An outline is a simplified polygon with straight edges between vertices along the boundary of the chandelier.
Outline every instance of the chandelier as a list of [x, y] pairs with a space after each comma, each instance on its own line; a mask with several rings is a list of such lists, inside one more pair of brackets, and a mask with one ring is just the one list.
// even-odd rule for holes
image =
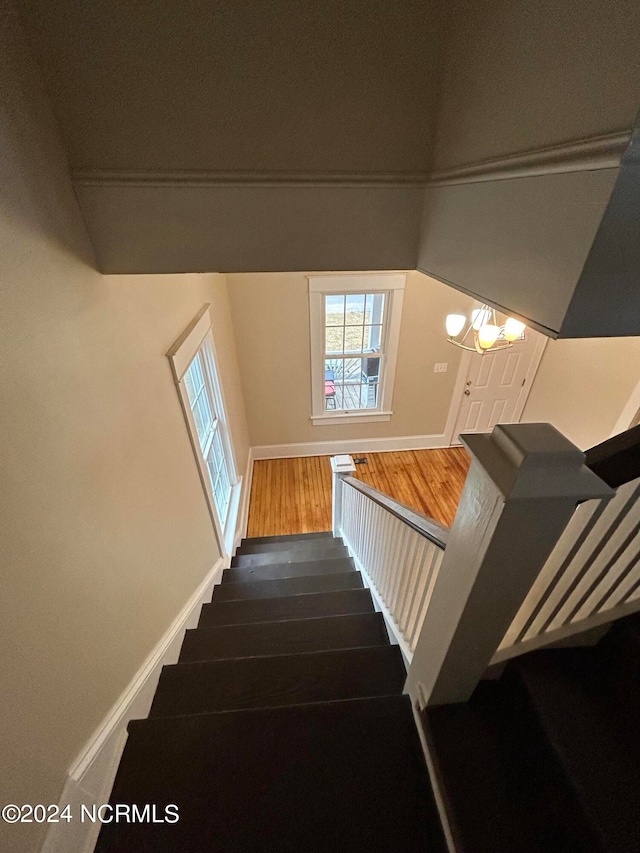
[[466, 350], [478, 353], [482, 355], [511, 347], [514, 341], [522, 337], [526, 325], [515, 318], [508, 317], [503, 325], [498, 324], [495, 309], [485, 304], [479, 308], [473, 309], [470, 322], [464, 314], [449, 314], [446, 318], [446, 329], [449, 343]]

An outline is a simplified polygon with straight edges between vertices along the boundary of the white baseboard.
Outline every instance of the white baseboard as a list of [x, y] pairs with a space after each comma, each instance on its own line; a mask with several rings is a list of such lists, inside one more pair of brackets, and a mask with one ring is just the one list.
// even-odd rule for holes
[[252, 448], [254, 460], [278, 458], [292, 458], [296, 457], [377, 452], [384, 452], [426, 449], [435, 449], [449, 446], [445, 439], [445, 434], [436, 434], [381, 438], [357, 439], [345, 440], [258, 446]]
[[[215, 584], [220, 581], [225, 560], [220, 558], [186, 603], [171, 625], [87, 743], [70, 769], [59, 803], [61, 809], [70, 803], [72, 815], [79, 814], [80, 803], [89, 806], [102, 804], [108, 801], [117, 769], [127, 737], [127, 726], [130, 720], [144, 718], [148, 715], [162, 667], [177, 662], [186, 629], [197, 626], [201, 605], [210, 599]], [[51, 824], [41, 853], [92, 853], [100, 828], [100, 823], [74, 821]]]

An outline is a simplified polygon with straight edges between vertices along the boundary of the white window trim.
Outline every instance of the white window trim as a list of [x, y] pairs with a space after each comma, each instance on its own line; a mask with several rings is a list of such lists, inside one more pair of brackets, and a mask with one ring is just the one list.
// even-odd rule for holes
[[[312, 421], [313, 425], [324, 425], [348, 423], [370, 423], [390, 420], [393, 413], [392, 404], [406, 274], [355, 274], [351, 275], [308, 276], [310, 313]], [[325, 341], [324, 328], [324, 295], [332, 293], [367, 293], [388, 292], [385, 348], [386, 354], [383, 369], [383, 379], [378, 409], [333, 413], [325, 411], [324, 382], [319, 378], [324, 376]]]
[[[229, 434], [227, 412], [222, 384], [219, 377], [218, 360], [210, 313], [210, 304], [206, 304], [167, 353], [186, 423], [203, 490], [220, 552], [223, 557], [229, 557], [233, 549], [243, 479], [238, 477], [235, 453]], [[220, 519], [210, 486], [210, 482], [205, 460], [201, 449], [183, 376], [208, 336], [211, 348], [212, 364], [204, 357], [205, 369], [209, 375], [218, 412], [227, 427], [222, 433], [222, 437], [229, 462], [231, 481], [231, 494], [225, 519]]]

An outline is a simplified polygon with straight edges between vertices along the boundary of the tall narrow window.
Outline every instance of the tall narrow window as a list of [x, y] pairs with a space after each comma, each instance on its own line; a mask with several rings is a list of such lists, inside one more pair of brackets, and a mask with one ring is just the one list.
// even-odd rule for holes
[[230, 500], [233, 476], [231, 469], [230, 454], [225, 453], [225, 426], [218, 413], [218, 405], [216, 404], [215, 375], [208, 375], [212, 367], [212, 355], [209, 341], [205, 340], [186, 372], [184, 377], [189, 403], [209, 481], [221, 525], [224, 529]]
[[366, 417], [370, 420], [387, 420], [390, 416], [405, 275], [354, 275], [350, 276], [313, 276], [309, 279], [312, 358], [312, 419], [316, 422], [339, 422]]
[[193, 322], [168, 353], [183, 407], [210, 512], [222, 550], [228, 554], [231, 550], [238, 505], [240, 484], [237, 477], [216, 361], [209, 311], [209, 306], [205, 306]]

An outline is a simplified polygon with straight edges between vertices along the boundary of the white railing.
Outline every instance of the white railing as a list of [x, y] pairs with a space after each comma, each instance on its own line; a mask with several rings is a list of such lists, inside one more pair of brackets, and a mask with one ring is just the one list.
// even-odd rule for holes
[[337, 382], [352, 383], [361, 383], [363, 375], [363, 358], [342, 358], [340, 359], [327, 359], [325, 363], [326, 367], [334, 372], [334, 377]]
[[343, 537], [402, 647], [409, 666], [407, 690], [420, 706], [467, 701], [489, 666], [550, 643], [568, 640], [585, 644], [595, 639], [593, 630], [640, 609], [640, 426], [587, 452], [587, 457], [549, 424], [497, 425], [491, 434], [462, 436], [472, 460], [453, 526], [447, 530], [343, 472], [353, 470], [349, 456], [334, 458], [334, 534]]
[[492, 661], [498, 663], [528, 651], [598, 627], [640, 609], [640, 478], [619, 486], [615, 497], [609, 501], [587, 501], [578, 507], [548, 559], [507, 632]]
[[387, 625], [399, 643], [407, 661], [411, 661], [416, 643], [429, 606], [430, 599], [442, 562], [448, 529], [396, 501], [353, 477], [337, 474], [334, 478], [334, 510], [339, 503], [339, 515], [334, 514], [334, 533], [342, 537], [386, 619]]

